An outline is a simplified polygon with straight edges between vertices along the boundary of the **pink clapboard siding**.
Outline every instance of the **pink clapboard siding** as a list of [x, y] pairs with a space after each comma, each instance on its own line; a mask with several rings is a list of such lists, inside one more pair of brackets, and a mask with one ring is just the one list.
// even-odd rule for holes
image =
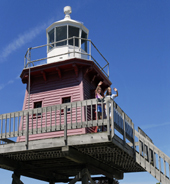
[[[77, 78], [74, 72], [75, 71], [69, 71], [66, 73], [64, 73], [61, 79], [56, 76], [57, 75], [52, 74], [48, 76], [47, 77], [47, 81], [44, 81], [42, 77], [37, 77], [31, 80], [31, 81], [30, 104], [28, 105], [28, 94], [27, 90], [26, 90], [24, 102], [23, 106], [23, 110], [27, 110], [29, 105], [30, 108], [34, 108], [34, 103], [37, 102], [42, 101], [42, 107], [57, 105], [62, 103], [62, 98], [69, 97], [71, 97], [71, 102], [77, 101], [84, 100], [83, 80], [81, 71], [80, 70], [79, 75]], [[54, 132], [46, 133], [31, 135], [29, 136], [29, 140], [41, 139], [55, 137], [59, 136], [63, 136], [63, 131], [57, 131], [59, 132]], [[80, 129], [68, 130], [68, 135], [80, 134], [85, 133], [85, 128]], [[76, 118], [75, 111], [73, 108], [72, 113], [72, 123], [76, 122]], [[77, 121], [80, 121], [81, 117], [80, 116], [80, 109], [78, 109], [77, 112]], [[22, 137], [18, 137], [17, 141], [19, 142], [21, 141], [25, 141], [25, 136], [20, 136]], [[33, 119], [33, 126], [35, 129], [36, 125], [36, 119], [37, 118]], [[54, 120], [55, 116], [52, 112], [52, 125], [54, 125]], [[70, 122], [70, 114], [68, 112], [67, 118], [69, 124]], [[38, 119], [38, 127], [40, 127], [41, 125], [40, 119]], [[60, 123], [62, 124], [64, 123], [63, 119], [64, 115], [61, 115], [62, 122]], [[45, 126], [45, 120], [42, 121], [42, 127]], [[57, 119], [59, 119], [60, 114], [58, 111], [57, 115]], [[26, 125], [24, 120], [23, 129], [25, 129]], [[48, 120], [47, 122], [47, 126], [49, 126], [50, 122]], [[51, 115], [47, 113], [47, 121], [49, 116]], [[31, 128], [32, 124], [28, 126]], [[20, 124], [20, 128], [21, 130], [21, 126]]]
[[90, 79], [87, 78], [89, 77], [84, 77], [83, 79], [84, 93], [84, 99], [88, 99], [95, 98], [95, 96], [94, 92], [96, 88], [96, 86], [92, 83], [91, 83]]
[[[90, 78], [89, 80], [88, 76], [84, 77], [83, 79], [84, 95], [84, 99], [91, 99], [95, 97], [94, 90], [95, 92], [96, 87], [92, 82], [91, 84]], [[87, 118], [88, 120], [95, 119], [96, 117], [95, 111], [95, 107], [93, 107], [93, 117], [91, 117], [91, 111], [90, 107], [87, 107]], [[91, 128], [86, 128], [86, 133], [91, 133], [97, 131], [97, 127], [89, 127]]]

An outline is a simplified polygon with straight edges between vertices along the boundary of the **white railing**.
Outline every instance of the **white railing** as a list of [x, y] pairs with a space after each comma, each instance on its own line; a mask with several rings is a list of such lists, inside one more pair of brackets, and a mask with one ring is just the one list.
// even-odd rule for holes
[[[47, 60], [54, 58], [60, 57], [65, 55], [72, 54], [74, 58], [76, 54], [80, 54], [86, 56], [87, 59], [89, 60], [93, 60], [95, 63], [106, 76], [109, 77], [109, 63], [106, 59], [97, 48], [92, 41], [88, 39], [80, 38], [73, 36], [75, 37], [73, 37], [59, 41], [48, 44], [43, 45], [35, 47], [29, 47], [27, 51], [24, 58], [24, 68], [28, 68], [28, 67], [41, 65], [47, 63]], [[61, 46], [57, 46], [58, 43], [64, 42], [68, 43], [70, 41], [68, 40], [73, 40], [73, 45], [69, 45], [73, 47], [74, 48], [70, 51], [58, 54], [56, 54], [48, 56], [46, 54], [47, 49], [49, 53], [51, 51], [55, 48], [61, 48]], [[85, 41], [86, 43], [87, 41], [87, 49], [85, 50], [83, 50], [82, 45], [76, 46], [75, 45], [76, 42], [75, 41], [76, 39]], [[99, 60], [100, 60], [100, 64], [96, 61]], [[47, 48], [51, 48], [50, 50]]]

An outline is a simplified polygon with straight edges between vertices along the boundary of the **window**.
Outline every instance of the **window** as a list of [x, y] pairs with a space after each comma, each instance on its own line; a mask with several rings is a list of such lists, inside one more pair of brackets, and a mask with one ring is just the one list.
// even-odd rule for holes
[[[62, 104], [65, 103], [70, 103], [71, 101], [71, 97], [65, 97], [63, 98], [62, 99]], [[70, 107], [69, 109], [68, 107], [67, 112], [70, 111]], [[63, 112], [63, 111], [62, 110], [62, 112]]]
[[[86, 53], [87, 51], [87, 40], [81, 40], [81, 47]], [[81, 38], [83, 38], [87, 39], [87, 35], [83, 30], [82, 33]]]
[[[41, 108], [42, 106], [42, 101], [38, 101], [40, 102], [34, 102], [34, 108]], [[41, 116], [41, 113], [36, 114], [38, 115], [39, 116]], [[35, 114], [32, 116], [36, 116], [37, 115]]]
[[[79, 37], [79, 28], [73, 27], [74, 26], [69, 26], [69, 34], [68, 38], [70, 38], [74, 36], [77, 37]], [[79, 46], [78, 41], [79, 43], [79, 39], [76, 38], [75, 41], [75, 46], [79, 47], [77, 46]], [[73, 39], [70, 39], [69, 41], [69, 45], [73, 45]]]
[[34, 108], [41, 108], [42, 106], [42, 101], [38, 101], [40, 102], [34, 102]]
[[[57, 42], [61, 40], [67, 39], [67, 26], [63, 26], [61, 27], [56, 27], [56, 42]], [[68, 44], [67, 43], [67, 41], [63, 41], [63, 42], [56, 43], [56, 46], [60, 46]]]
[[50, 45], [51, 44], [51, 45], [52, 46], [48, 46], [49, 50], [51, 50], [54, 46], [54, 44], [52, 44], [51, 43], [55, 42], [54, 41], [54, 29], [52, 29], [48, 34], [49, 39], [48, 37], [49, 41], [48, 39], [49, 43]]

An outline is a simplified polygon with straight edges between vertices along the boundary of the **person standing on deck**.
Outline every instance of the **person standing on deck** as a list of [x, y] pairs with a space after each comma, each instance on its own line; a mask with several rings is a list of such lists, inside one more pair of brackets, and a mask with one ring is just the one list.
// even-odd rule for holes
[[[102, 100], [104, 95], [102, 95], [102, 91], [101, 86], [103, 82], [101, 81], [100, 81], [95, 91], [95, 98]], [[97, 111], [98, 119], [102, 119], [102, 109], [101, 104], [98, 104], [97, 107]]]
[[[116, 93], [117, 94], [112, 94], [112, 90], [111, 87], [108, 87], [107, 90], [105, 97], [109, 97], [113, 100], [118, 96], [118, 92], [117, 88], [113, 88], [113, 89]], [[111, 104], [109, 104], [109, 113], [111, 119]], [[107, 117], [107, 109], [105, 105], [105, 111]]]

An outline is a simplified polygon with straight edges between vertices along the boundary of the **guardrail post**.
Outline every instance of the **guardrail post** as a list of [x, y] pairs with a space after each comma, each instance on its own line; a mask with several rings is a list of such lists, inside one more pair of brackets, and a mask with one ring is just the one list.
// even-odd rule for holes
[[67, 107], [68, 106], [64, 107], [64, 137], [65, 145], [67, 145]]
[[111, 138], [115, 137], [114, 136], [114, 100], [111, 100]]
[[26, 57], [24, 57], [24, 68], [26, 68]]
[[109, 110], [110, 106], [109, 108], [110, 103], [109, 105], [110, 102], [109, 99], [106, 99], [106, 105], [107, 113], [106, 111], [107, 115], [107, 130], [109, 140], [111, 138], [110, 135], [111, 137], [110, 128], [110, 115]]
[[26, 116], [26, 125], [25, 138], [25, 144], [27, 150], [28, 148], [29, 134], [29, 113], [27, 113]]
[[125, 121], [125, 115], [123, 111], [123, 117], [122, 115], [123, 121], [123, 138], [125, 144], [126, 142], [126, 134]]
[[89, 58], [91, 61], [91, 39], [89, 42], [89, 52], [90, 58]]
[[74, 58], [75, 56], [75, 37], [73, 37], [73, 41], [74, 53]]
[[108, 65], [108, 79], [109, 77], [109, 63]]
[[[133, 136], [133, 145], [134, 153], [136, 153], [135, 142], [135, 130], [133, 122], [132, 124]], [[132, 121], [131, 120], [131, 122], [132, 122]]]

